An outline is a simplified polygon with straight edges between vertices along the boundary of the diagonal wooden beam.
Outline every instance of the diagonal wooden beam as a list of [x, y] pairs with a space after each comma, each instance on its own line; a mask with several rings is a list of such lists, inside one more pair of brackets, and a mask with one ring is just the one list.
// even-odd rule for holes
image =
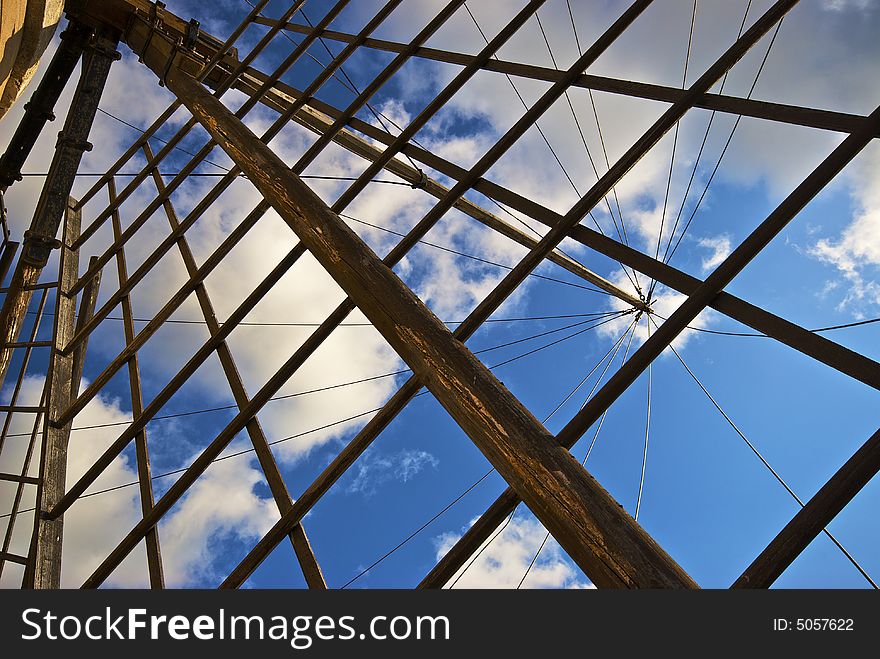
[[[859, 127], [865, 116], [730, 96], [706, 92], [694, 100], [693, 107], [836, 132], [851, 133]], [[662, 85], [598, 76], [585, 73], [572, 82], [572, 86], [591, 90], [661, 102], [674, 103], [681, 99], [686, 90]], [[563, 72], [553, 68], [498, 59], [491, 59], [481, 66], [484, 70], [519, 77], [553, 83], [559, 80]], [[435, 48], [421, 47], [411, 54], [415, 57], [462, 66], [466, 66], [473, 62], [474, 55]], [[398, 42], [371, 38], [364, 42], [363, 46], [382, 51], [396, 53], [402, 52], [406, 45]], [[352, 41], [353, 35], [341, 31], [328, 30], [321, 34], [323, 38], [348, 44]], [[289, 22], [283, 25], [284, 29], [299, 33], [308, 33], [309, 27]], [[282, 24], [278, 19], [265, 18], [260, 16], [254, 22], [275, 28]], [[879, 131], [874, 137], [880, 137]]]
[[[259, 420], [255, 415], [245, 426], [274, 500], [280, 514], [284, 514], [292, 505], [292, 500]], [[321, 569], [302, 524], [292, 528], [288, 536], [308, 586], [315, 589], [326, 589], [327, 585]], [[216, 347], [217, 355], [237, 406], [241, 409], [250, 402], [248, 394], [232, 353], [226, 341], [222, 339]], [[210, 336], [217, 337], [221, 328], [214, 311], [214, 306], [204, 282], [200, 281], [195, 288], [195, 294]], [[188, 275], [194, 279], [199, 269], [185, 234], [181, 234], [177, 244]], [[162, 206], [172, 231], [177, 231], [180, 223], [172, 202], [169, 198]], [[164, 191], [164, 182], [158, 171], [154, 170], [152, 179], [160, 196]], [[152, 151], [148, 144], [143, 144], [143, 150], [148, 160], [152, 159]]]
[[731, 588], [769, 588], [788, 567], [880, 470], [880, 430], [877, 430], [865, 443], [826, 483], [788, 523], [733, 584]]
[[[601, 585], [657, 585], [694, 587], [694, 583], [566, 452], [548, 442], [548, 433], [534, 418], [452, 334], [368, 247], [264, 144], [205, 89], [183, 71], [173, 71], [166, 77], [167, 85], [244, 172], [322, 264], [431, 389], [446, 408], [509, 481], [514, 483], [572, 556]], [[164, 63], [146, 60], [154, 71]]]
[[[353, 153], [371, 162], [379, 161], [383, 150], [348, 129], [334, 128], [338, 121], [306, 102], [293, 116], [294, 121], [320, 135], [333, 134], [332, 141]], [[644, 301], [619, 287], [558, 250], [553, 250], [547, 259], [566, 270], [638, 309], [648, 310]], [[538, 240], [463, 196], [454, 201], [453, 207], [472, 218], [525, 247], [531, 249], [537, 245]], [[415, 188], [421, 189], [437, 199], [444, 199], [451, 190], [422, 171], [397, 158], [391, 158], [382, 167], [408, 182]], [[261, 98], [264, 104], [279, 112], [286, 112], [301, 96], [293, 97], [277, 85]], [[240, 76], [234, 87], [250, 95], [260, 87], [265, 76], [252, 69]]]

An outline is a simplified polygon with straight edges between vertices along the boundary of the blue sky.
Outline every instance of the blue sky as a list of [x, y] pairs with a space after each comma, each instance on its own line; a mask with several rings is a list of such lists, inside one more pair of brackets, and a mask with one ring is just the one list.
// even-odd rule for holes
[[[669, 350], [653, 364], [648, 450], [639, 521], [704, 588], [728, 586], [797, 510], [797, 505], [710, 402]], [[732, 420], [804, 501], [877, 429], [875, 391], [769, 339], [688, 332], [675, 344], [681, 356]], [[330, 587], [341, 587], [405, 539], [489, 471], [486, 460], [429, 394], [414, 401], [304, 521]], [[877, 317], [880, 203], [876, 193], [880, 153], [873, 144], [733, 282], [728, 291], [809, 329]], [[491, 323], [468, 343], [474, 351], [519, 342], [479, 354], [490, 366], [546, 346], [497, 369], [496, 374], [543, 421], [623, 336], [631, 315], [578, 335], [587, 316], [621, 308], [548, 263], [494, 317], [534, 319]], [[840, 140], [841, 135], [744, 119], [672, 264], [700, 278], [753, 229]], [[785, 20], [753, 94], [757, 98], [864, 114], [875, 109], [880, 91], [857, 76], [876, 69], [879, 10], [875, 2], [804, 1]], [[171, 585], [215, 586], [278, 516], [252, 453], [216, 463], [160, 527]], [[495, 73], [480, 73], [418, 136], [419, 141], [460, 166], [471, 166], [524, 111], [508, 80]], [[660, 0], [588, 72], [680, 87], [693, 2]], [[630, 513], [635, 509], [645, 445], [648, 377], [643, 376], [611, 407], [586, 466]], [[505, 273], [501, 268], [422, 244], [395, 270], [445, 321], [461, 320]], [[494, 473], [409, 541], [348, 587], [412, 587], [505, 486]], [[70, 510], [65, 546], [65, 583], [77, 586], [137, 520], [136, 487], [84, 499]], [[270, 442], [378, 408], [407, 377], [402, 375], [270, 403], [260, 417]], [[373, 329], [343, 327], [280, 393], [287, 395], [405, 369]], [[289, 230], [270, 212], [205, 282], [222, 320], [296, 242]], [[540, 135], [532, 128], [487, 176], [562, 213], [578, 198]], [[623, 181], [617, 189], [633, 247], [654, 254], [672, 147], [671, 133]], [[343, 297], [313, 262], [300, 263], [247, 319], [255, 323], [319, 322]], [[516, 587], [546, 534], [524, 507], [506, 530], [456, 585]], [[234, 416], [230, 410], [156, 421], [148, 427], [155, 474], [185, 466]], [[258, 325], [236, 328], [229, 342], [251, 395], [308, 335], [309, 328]], [[274, 447], [290, 492], [295, 498], [366, 421], [365, 416]], [[405, 66], [373, 99], [373, 106], [400, 125], [410, 121], [459, 69], [418, 60]], [[129, 53], [115, 69], [101, 107], [139, 126], [148, 126], [171, 99]], [[430, 208], [434, 199], [404, 186], [371, 184], [346, 213], [381, 227], [404, 233]], [[687, 79], [689, 85], [734, 39], [747, 2], [699, 2]], [[141, 363], [148, 402], [208, 335], [199, 324], [169, 325], [146, 344]], [[880, 575], [880, 536], [872, 521], [880, 492], [875, 478], [829, 528], [871, 576]], [[788, 587], [864, 587], [868, 583], [827, 539], [820, 536], [776, 583]], [[452, 211], [426, 240], [495, 263], [512, 265], [525, 251]], [[612, 163], [659, 114], [664, 104], [594, 94]], [[260, 198], [241, 180], [187, 234], [200, 263]], [[581, 194], [596, 180], [564, 98], [539, 123]], [[161, 415], [230, 405], [231, 397], [214, 358], [169, 401]], [[678, 211], [710, 113], [692, 110], [681, 124], [666, 221]], [[135, 316], [149, 319], [186, 276], [175, 252], [135, 289]], [[589, 582], [552, 540], [541, 552], [524, 587], [583, 587]], [[226, 0], [208, 17], [203, 3], [177, 0], [167, 7], [223, 39], [250, 8], [241, 0]], [[104, 114], [94, 126], [100, 147], [88, 155], [80, 171], [104, 171], [137, 134]], [[578, 57], [565, 1], [549, 0], [539, 13], [560, 69]], [[131, 410], [124, 370], [74, 425], [122, 422]], [[407, 42], [443, 3], [407, 0], [375, 34]], [[289, 544], [282, 544], [248, 581], [251, 587], [303, 587]], [[620, 13], [624, 2], [571, 2], [584, 48]], [[732, 126], [732, 117], [717, 115], [685, 209], [685, 220], [704, 187]], [[470, 16], [461, 10], [428, 45], [473, 53], [483, 45]], [[91, 343], [85, 378], [96, 377], [122, 346], [121, 323], [107, 319]], [[498, 55], [503, 58], [552, 66], [534, 19]], [[74, 433], [74, 474], [122, 431], [112, 427]], [[132, 241], [128, 273], [167, 236], [167, 221], [158, 211]], [[24, 230], [40, 181], [28, 178], [8, 194], [14, 232]], [[389, 55], [362, 49], [343, 68], [360, 89], [391, 59]], [[730, 73], [726, 92], [745, 96], [770, 41], [766, 39]], [[468, 3], [489, 38], [524, 2]], [[334, 148], [308, 168], [305, 174], [358, 175], [365, 163]], [[588, 95], [573, 89], [571, 99], [601, 173], [605, 165]], [[876, 359], [877, 324], [827, 333], [827, 337]], [[618, 265], [573, 243], [563, 249], [603, 276], [629, 288]], [[293, 125], [271, 144], [292, 164], [314, 136]], [[195, 178], [171, 197], [182, 218], [217, 180]], [[330, 28], [356, 33], [379, 5], [371, 0], [346, 9]], [[601, 368], [545, 424], [557, 432], [585, 400]], [[142, 549], [109, 580], [111, 586], [143, 584]], [[131, 482], [135, 462], [130, 449], [95, 487]], [[294, 47], [280, 36], [254, 65], [269, 73]], [[123, 206], [123, 224], [133, 221], [155, 191], [146, 183]], [[380, 255], [397, 241], [387, 232], [351, 224]], [[283, 80], [303, 89], [320, 69], [306, 57]], [[354, 95], [333, 79], [315, 96], [343, 108]], [[717, 313], [708, 313], [693, 325], [721, 331], [750, 331]], [[655, 310], [666, 317], [682, 299], [659, 286]], [[548, 85], [515, 79], [517, 89], [530, 105]], [[277, 115], [259, 106], [245, 120], [258, 133]], [[52, 151], [47, 139], [25, 169], [44, 172]], [[329, 202], [345, 190], [345, 182], [311, 182]], [[305, 6], [308, 19], [316, 23], [332, 3], [313, 0]], [[246, 53], [266, 30], [255, 26], [245, 34], [238, 51]], [[88, 254], [99, 254], [111, 241], [106, 229], [90, 241]], [[201, 148], [206, 134], [197, 128], [181, 144], [189, 151]], [[161, 169], [176, 172], [189, 156], [175, 151]], [[199, 309], [190, 299], [173, 318], [199, 319]], [[101, 302], [115, 289], [115, 267], [105, 272]], [[187, 117], [181, 113], [158, 136], [168, 139]], [[86, 207], [86, 221], [103, 209], [104, 195]], [[602, 205], [595, 216], [607, 232], [614, 231]], [[330, 58], [320, 43], [308, 51], [325, 64]], [[771, 3], [752, 2], [749, 24]], [[572, 453], [583, 459], [592, 428]], [[286, 3], [270, 2], [265, 14], [279, 16]], [[217, 149], [209, 159], [227, 167], [230, 160]], [[7, 136], [18, 115], [11, 114], [0, 126]], [[224, 99], [235, 108], [244, 97], [231, 91]], [[227, 451], [249, 448], [244, 434]], [[470, 198], [509, 219], [483, 197]], [[92, 181], [80, 180], [74, 196], [83, 194]], [[646, 324], [642, 318], [633, 348], [642, 340]], [[174, 478], [154, 483], [159, 496]], [[376, 123], [365, 109], [358, 117]]]

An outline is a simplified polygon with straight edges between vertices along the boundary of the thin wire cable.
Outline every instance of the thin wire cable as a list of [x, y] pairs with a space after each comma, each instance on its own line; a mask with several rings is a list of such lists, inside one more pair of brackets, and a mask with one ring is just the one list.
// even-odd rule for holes
[[[667, 242], [663, 258], [665, 263], [673, 240], [674, 239], [696, 175], [706, 145], [717, 113], [714, 109], [710, 115], [686, 188], [674, 223]], [[752, 5], [752, 0], [748, 1], [735, 41], [738, 41], [742, 34]], [[718, 90], [718, 94], [722, 94], [731, 70], [727, 70], [723, 76]]]
[[[360, 96], [361, 92], [345, 71], [341, 64], [338, 69], [346, 80], [341, 79], [338, 73], [334, 72], [330, 76], [344, 88], [356, 96]], [[367, 108], [383, 129], [390, 134], [392, 132], [387, 128], [386, 121], [402, 132], [402, 128], [392, 119], [380, 111], [376, 110], [369, 102], [364, 102]], [[305, 54], [323, 69], [327, 69], [327, 65], [309, 51]], [[281, 30], [281, 35], [297, 47], [301, 43], [293, 38], [286, 30]], [[326, 44], [324, 38], [319, 35], [318, 40], [333, 60], [334, 56]], [[315, 28], [301, 7], [299, 12], [309, 27]], [[422, 172], [421, 168], [404, 152], [404, 156], [417, 171]], [[255, 8], [251, 0], [244, 0], [250, 7]], [[411, 141], [418, 146], [422, 146], [413, 138]], [[265, 16], [261, 11], [260, 15]]]
[[[666, 189], [662, 211], [658, 238], [654, 258], [658, 261], [663, 237], [665, 222], [669, 199], [676, 155], [681, 122], [680, 118], [675, 124], [671, 156], [666, 185]], [[694, 0], [685, 60], [681, 88], [685, 90], [688, 70], [692, 47], [696, 17], [698, 5], [698, 0]], [[649, 289], [647, 298], [649, 305], [652, 298], [656, 285], [656, 280], [652, 280]]]
[[[794, 491], [773, 467], [724, 410], [683, 359], [676, 349], [670, 343], [669, 347], [691, 377], [707, 397], [712, 404], [730, 426], [779, 483], [802, 509], [805, 505]], [[875, 590], [879, 587], [870, 576], [858, 562], [827, 528], [823, 528], [823, 532], [837, 547], [847, 559], [870, 584]]]
[[[599, 138], [603, 153], [606, 165], [606, 170], [610, 170], [610, 162], [598, 113], [592, 89], [587, 89], [591, 104]], [[570, 0], [566, 0], [570, 20], [579, 56], [583, 56], [583, 51], [580, 43], [578, 31]], [[625, 244], [629, 244], [625, 223], [615, 184], [612, 188], [612, 192], [620, 221]], [[639, 282], [637, 276], [635, 281]]]
[[[483, 258], [461, 252], [457, 250], [421, 239], [417, 241], [420, 244], [489, 265], [512, 271], [513, 267], [488, 260]], [[612, 295], [601, 289], [551, 277], [534, 273], [529, 273], [532, 277], [566, 285], [596, 293], [607, 295]], [[405, 234], [359, 219], [341, 212], [339, 216], [399, 237], [406, 237]]]
[[393, 548], [391, 549], [340, 587], [340, 589], [344, 589], [365, 575], [404, 546], [461, 500], [487, 478], [494, 470], [487, 472], [473, 484], [462, 492], [448, 504]]
[[[142, 134], [146, 134], [146, 130], [119, 117], [102, 108], [98, 107], [99, 112], [116, 121]], [[202, 159], [204, 163], [211, 165], [228, 173], [231, 169], [207, 159]], [[174, 146], [173, 149], [178, 150], [194, 158], [196, 154], [180, 146]], [[149, 138], [167, 145], [168, 141], [161, 138], [153, 134]]]
[[[588, 398], [592, 396], [617, 354], [626, 337], [637, 324], [641, 314], [641, 311], [624, 331], [615, 343], [593, 370], [581, 382], [570, 395], [566, 397], [566, 401], [571, 397], [590, 376], [605, 360], [608, 355], [613, 351], [611, 357], [596, 382]], [[540, 545], [526, 569], [516, 588], [520, 590], [527, 577], [536, 563], [539, 557], [550, 537], [549, 530], [545, 535]], [[593, 440], [594, 443], [604, 422], [607, 411], [607, 409], [600, 419], [599, 425]], [[564, 400], [548, 417], [548, 420], [565, 402]], [[581, 464], [585, 465], [587, 457], [585, 457]]]
[[[582, 196], [579, 189], [559, 157], [537, 120], [532, 123], [573, 189], [579, 198]], [[487, 46], [489, 41], [485, 33], [466, 2], [462, 4]], [[515, 93], [523, 107], [528, 111], [529, 107], [522, 96], [518, 88], [510, 75], [505, 73], [505, 76]], [[591, 209], [588, 214], [593, 223], [602, 235], [606, 235], [603, 229], [597, 220]], [[617, 261], [635, 289], [640, 293], [637, 282], [633, 280], [631, 276], [621, 262]], [[493, 54], [493, 58], [498, 59], [497, 54]]]
[[[381, 112], [376, 111], [372, 104], [366, 103], [366, 105], [386, 133], [392, 134], [384, 122], [386, 121], [393, 125], [401, 133], [404, 129], [391, 118]], [[357, 96], [361, 93], [356, 85], [347, 74], [341, 65], [339, 69], [348, 82], [341, 80], [335, 73], [331, 76], [344, 87]], [[492, 201], [497, 205], [514, 218], [525, 227], [539, 237], [543, 236], [533, 227], [493, 200]], [[406, 153], [402, 152], [413, 168], [419, 172], [424, 173], [417, 163]], [[487, 44], [489, 43], [479, 24], [470, 12], [465, 3], [465, 7]], [[507, 75], [508, 80], [519, 97], [524, 106], [528, 109], [518, 91], [515, 85], [509, 75]], [[327, 66], [317, 58], [310, 53], [306, 54], [320, 66], [325, 69]], [[323, 38], [319, 36], [318, 39], [330, 56], [333, 57], [333, 55]], [[413, 144], [424, 150], [429, 150], [423, 145], [413, 136], [410, 140]], [[299, 43], [289, 35], [285, 30], [280, 33], [290, 41], [295, 44]], [[302, 8], [300, 12], [308, 25], [313, 27], [311, 23]], [[556, 155], [546, 138], [542, 132], [542, 136], [550, 149]], [[572, 257], [566, 254], [561, 248], [556, 248], [560, 253], [572, 259]], [[636, 290], [641, 294], [637, 280], [633, 284]], [[601, 227], [596, 223], [595, 218], [592, 218], [600, 232], [602, 232]], [[253, 4], [248, 0], [244, 1], [253, 7]], [[622, 268], [626, 271], [622, 263], [620, 264]], [[496, 60], [498, 55], [495, 55]], [[561, 162], [558, 163], [562, 166]]]
[[[487, 353], [497, 349], [507, 347], [577, 327], [583, 328], [574, 334], [553, 342], [490, 367], [495, 368], [519, 359], [595, 328], [599, 327], [620, 317], [629, 311], [621, 312], [606, 312], [606, 315], [543, 332], [501, 344], [473, 351], [475, 355]], [[271, 397], [267, 402], [279, 401], [328, 391], [410, 373], [411, 369], [407, 368], [399, 370], [294, 393]], [[155, 421], [237, 409], [236, 403], [224, 406], [212, 407], [154, 416], [151, 421]], [[132, 420], [73, 427], [71, 431], [82, 430], [90, 430], [131, 424]], [[19, 437], [30, 433], [13, 433], [6, 437]], [[584, 325], [592, 322], [596, 324], [585, 328]]]
[[621, 344], [633, 323], [637, 322], [637, 320], [633, 320], [624, 332], [618, 339], [609, 349], [596, 365], [578, 384], [550, 413], [543, 421], [545, 425], [580, 389], [599, 368], [605, 363], [606, 359], [611, 355], [609, 362], [613, 360], [616, 354], [616, 350]]
[[[586, 138], [574, 108], [568, 89], [565, 89], [564, 94], [571, 115], [574, 121], [589, 161], [598, 181], [600, 176], [587, 142]], [[536, 11], [535, 16], [544, 42], [546, 46], [554, 68], [556, 71], [560, 71], [556, 58], [540, 17], [540, 12]], [[625, 240], [615, 218], [611, 207], [606, 195], [604, 199], [618, 237], [621, 241]]]
[[[598, 182], [600, 176], [579, 120], [575, 111], [568, 89], [565, 89], [564, 95], [568, 105], [570, 113], [574, 121], [590, 164]], [[535, 16], [542, 36], [555, 70], [559, 71], [559, 67], [548, 36], [540, 19], [539, 12], [536, 11]], [[606, 194], [603, 198], [619, 240], [625, 244], [628, 244], [626, 233], [621, 231], [621, 227], [615, 218], [613, 210]], [[633, 269], [633, 274], [636, 278], [630, 277], [630, 281], [636, 289], [640, 296], [642, 293], [638, 286], [638, 280]], [[620, 264], [625, 272], [626, 268]]]
[[[305, 431], [286, 437], [268, 442], [269, 447], [282, 443], [345, 423], [379, 411], [384, 408], [379, 407]], [[572, 334], [511, 358], [487, 367], [493, 370], [527, 357], [571, 339], [584, 333], [586, 328]], [[139, 485], [139, 480], [124, 484], [107, 488], [82, 495], [79, 499], [86, 498]], [[216, 458], [212, 463], [255, 452], [254, 447]], [[152, 476], [151, 481], [182, 473], [190, 467], [185, 467]], [[96, 424], [88, 429], [130, 424], [130, 421], [102, 424]], [[161, 418], [171, 418], [193, 414], [199, 412], [186, 412], [167, 416]], [[426, 389], [414, 395], [414, 398], [428, 394]], [[234, 405], [205, 411], [211, 411], [234, 408]], [[288, 395], [280, 398], [296, 396], [302, 393]], [[0, 515], [0, 519], [11, 516], [7, 514]], [[33, 512], [32, 508], [18, 512]], [[406, 369], [398, 373], [402, 374], [410, 371]], [[86, 426], [72, 429], [86, 429]], [[333, 385], [334, 388], [346, 385]], [[372, 379], [386, 376], [374, 376]], [[269, 400], [275, 400], [280, 399], [277, 397]], [[19, 435], [7, 435], [10, 437]], [[153, 419], [158, 420], [160, 416]]]
[[[716, 163], [697, 202], [686, 223], [674, 247], [665, 262], [670, 262], [681, 243], [700, 207], [719, 169], [723, 159], [727, 152], [734, 136], [742, 119], [742, 115], [738, 115]], [[750, 99], [754, 91], [767, 62], [781, 28], [784, 21], [784, 16], [777, 24], [746, 98]]]
[[[603, 317], [615, 312], [603, 312], [577, 313], [537, 316], [508, 317], [504, 318], [492, 318], [485, 320], [484, 324], [555, 320], [580, 318]], [[242, 326], [311, 328], [320, 326], [321, 322], [266, 322], [244, 321], [237, 324]], [[182, 319], [169, 319], [163, 322], [170, 324], [199, 325], [206, 325], [206, 320]], [[339, 327], [374, 327], [371, 322], [344, 322], [339, 324]], [[446, 320], [441, 322], [448, 325], [459, 325], [465, 321]], [[148, 323], [153, 321], [148, 318], [132, 318], [134, 322]], [[124, 317], [108, 316], [104, 320], [124, 321]], [[44, 317], [55, 315], [50, 313], [43, 313]], [[35, 315], [36, 312], [27, 312], [28, 315]], [[219, 325], [224, 324], [218, 320]]]
[[[371, 103], [365, 100], [365, 105], [369, 111], [380, 125], [386, 132], [391, 133], [386, 124], [384, 119], [384, 115], [376, 110]], [[359, 88], [347, 73], [341, 63], [338, 70], [348, 83], [358, 97], [362, 93]], [[323, 37], [319, 35], [318, 40], [330, 57], [334, 59], [335, 57]], [[422, 170], [408, 154], [401, 152], [404, 156], [419, 173], [424, 174]], [[300, 9], [300, 13], [308, 25], [313, 28], [313, 25], [305, 13], [304, 9]], [[397, 124], [393, 124], [400, 130], [403, 130]], [[286, 35], [286, 31], [281, 33]]]
[[[345, 588], [352, 583], [369, 572], [378, 565], [391, 556], [404, 546], [459, 501], [496, 470], [493, 468], [485, 474], [476, 482], [469, 487], [445, 507], [394, 547], [383, 555], [369, 566], [356, 575], [341, 588]], [[509, 360], [491, 367], [496, 368], [509, 362]], [[544, 423], [555, 413], [555, 409], [549, 416], [545, 418]], [[531, 353], [524, 353], [515, 359], [519, 359]], [[571, 338], [583, 332], [578, 332], [566, 338]], [[566, 397], [566, 400], [572, 396], [574, 391]], [[467, 568], [459, 575], [459, 579], [467, 569]], [[554, 344], [548, 344], [543, 347], [548, 347]], [[458, 579], [450, 586], [454, 586]], [[631, 313], [635, 310], [624, 313]], [[601, 359], [604, 361], [605, 357]]]
[[[637, 498], [634, 515], [634, 520], [638, 522], [645, 480], [649, 445], [651, 414], [652, 392], [653, 375], [652, 374], [652, 363], [648, 365], [647, 379], [646, 414], [644, 449]], [[650, 339], [651, 329], [650, 319], [646, 324], [647, 332], [647, 339]]]

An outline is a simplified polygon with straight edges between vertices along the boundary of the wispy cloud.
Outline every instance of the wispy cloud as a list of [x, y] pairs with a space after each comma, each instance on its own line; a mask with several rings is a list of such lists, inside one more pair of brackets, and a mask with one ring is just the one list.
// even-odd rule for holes
[[[456, 588], [517, 588], [528, 570], [528, 574], [522, 584], [521, 588], [591, 588], [592, 586], [564, 553], [552, 536], [541, 549], [547, 532], [538, 521], [530, 517], [517, 517], [512, 520], [497, 537], [484, 543], [474, 555], [478, 556], [472, 564], [466, 563], [445, 587], [449, 587], [454, 583]], [[462, 535], [458, 533], [445, 533], [435, 538], [437, 560], [443, 557]], [[529, 568], [540, 548], [540, 554], [534, 564]]]
[[351, 494], [355, 493], [370, 496], [376, 494], [380, 486], [390, 481], [395, 480], [405, 483], [411, 480], [426, 468], [436, 469], [439, 465], [439, 460], [432, 454], [422, 450], [404, 449], [393, 453], [381, 454], [376, 451], [372, 451], [358, 461], [353, 468], [353, 477], [346, 487], [346, 492]]

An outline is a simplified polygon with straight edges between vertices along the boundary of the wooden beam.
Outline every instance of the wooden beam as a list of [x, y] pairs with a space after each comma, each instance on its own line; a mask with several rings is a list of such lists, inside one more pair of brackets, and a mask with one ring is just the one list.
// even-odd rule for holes
[[51, 520], [44, 517], [43, 513], [55, 505], [65, 492], [67, 469], [67, 453], [71, 427], [70, 422], [60, 427], [51, 423], [73, 398], [72, 384], [74, 371], [73, 355], [64, 355], [61, 350], [73, 335], [75, 325], [76, 299], [68, 295], [70, 287], [77, 277], [79, 262], [79, 252], [68, 248], [79, 235], [81, 212], [68, 208], [59, 268], [59, 286], [56, 300], [53, 339], [54, 345], [47, 375], [47, 409], [43, 431], [44, 435], [40, 461], [40, 485], [38, 489], [32, 552], [33, 561], [27, 572], [29, 586], [38, 589], [60, 589], [63, 534], [63, 517]]
[[[102, 272], [98, 270], [85, 287], [81, 296], [79, 312], [76, 317], [76, 324], [74, 330], [74, 334], [85, 325], [94, 313], [101, 282]], [[78, 394], [83, 374], [88, 344], [88, 336], [87, 339], [79, 344], [72, 354], [71, 400], [75, 399]], [[93, 255], [92, 260], [96, 259]]]
[[[135, 449], [141, 510], [142, 515], [147, 515], [154, 505], [151, 464], [146, 429], [142, 428], [135, 436]], [[152, 589], [161, 589], [165, 587], [164, 572], [158, 528], [154, 527], [145, 535], [145, 541], [149, 582]], [[131, 406], [133, 419], [139, 418], [143, 412], [143, 398], [138, 355], [135, 350], [130, 356], [127, 362]], [[123, 331], [126, 347], [134, 343], [135, 333], [131, 296], [126, 294], [121, 301], [123, 320]], [[120, 289], [127, 284], [128, 272], [124, 248], [116, 253], [117, 278]], [[118, 210], [114, 209], [111, 220], [114, 239], [118, 239], [122, 232], [121, 221]], [[107, 186], [110, 203], [115, 202], [116, 194], [115, 177], [110, 177]]]
[[[693, 107], [760, 119], [837, 132], [850, 133], [857, 129], [865, 117], [859, 115], [723, 95], [706, 92], [694, 100]], [[679, 88], [588, 74], [584, 74], [572, 82], [571, 86], [596, 91], [668, 103], [674, 103], [681, 99], [685, 91]], [[560, 79], [564, 72], [553, 68], [492, 58], [481, 66], [484, 70], [529, 79], [553, 83]], [[474, 55], [433, 48], [421, 47], [413, 52], [414, 57], [447, 63], [459, 66], [466, 66], [474, 60]], [[379, 39], [367, 39], [363, 45], [369, 48], [394, 53], [402, 53], [407, 44]], [[323, 38], [344, 43], [350, 43], [354, 35], [328, 29], [322, 34]], [[264, 25], [275, 27], [280, 24], [280, 20], [258, 16], [254, 22]], [[288, 22], [284, 28], [301, 34], [309, 27]]]
[[[317, 259], [409, 365], [498, 470], [512, 484], [566, 550], [597, 584], [607, 586], [697, 587], [685, 572], [634, 522], [568, 452], [554, 445], [548, 432], [464, 345], [454, 339], [449, 331], [397, 277], [317, 195], [223, 105], [185, 72], [173, 71], [166, 78], [167, 85], [244, 172]], [[159, 62], [147, 62], [155, 71]]]
[[880, 430], [877, 430], [863, 445], [826, 483], [788, 523], [733, 584], [731, 588], [769, 588], [788, 567], [880, 470]]
[[[383, 150], [348, 129], [333, 128], [339, 122], [306, 102], [293, 116], [294, 121], [320, 135], [332, 135], [332, 141], [353, 153], [371, 162], [379, 161]], [[538, 240], [463, 196], [456, 199], [453, 207], [479, 222], [529, 249], [535, 248]], [[553, 250], [547, 259], [571, 273], [639, 309], [647, 310], [645, 303], [637, 297], [625, 291], [558, 250]], [[397, 158], [391, 158], [382, 167], [437, 199], [443, 199], [449, 194], [450, 189], [411, 165]], [[262, 103], [279, 112], [286, 112], [301, 96], [295, 97], [286, 93], [277, 85], [262, 97]], [[233, 86], [250, 96], [260, 85], [266, 76], [251, 69], [240, 77]]]
[[[292, 506], [292, 500], [259, 420], [255, 415], [246, 425], [246, 429], [280, 514], [284, 514]], [[302, 524], [290, 530], [288, 536], [308, 586], [313, 589], [326, 590], [327, 585], [321, 569]], [[226, 341], [222, 340], [216, 346], [217, 355], [236, 404], [240, 409], [246, 406], [250, 400], [231, 351]], [[209, 333], [213, 339], [220, 333], [221, 327], [214, 311], [214, 307], [203, 281], [195, 287], [195, 294]], [[178, 240], [178, 247], [188, 275], [194, 278], [199, 268], [185, 235], [181, 234]], [[164, 210], [172, 231], [178, 231], [180, 223], [170, 198], [164, 205]], [[159, 194], [164, 192], [164, 182], [158, 171], [154, 169], [153, 180]], [[152, 151], [148, 144], [143, 144], [143, 150], [148, 160], [152, 159]], [[141, 416], [142, 407], [134, 416]]]

